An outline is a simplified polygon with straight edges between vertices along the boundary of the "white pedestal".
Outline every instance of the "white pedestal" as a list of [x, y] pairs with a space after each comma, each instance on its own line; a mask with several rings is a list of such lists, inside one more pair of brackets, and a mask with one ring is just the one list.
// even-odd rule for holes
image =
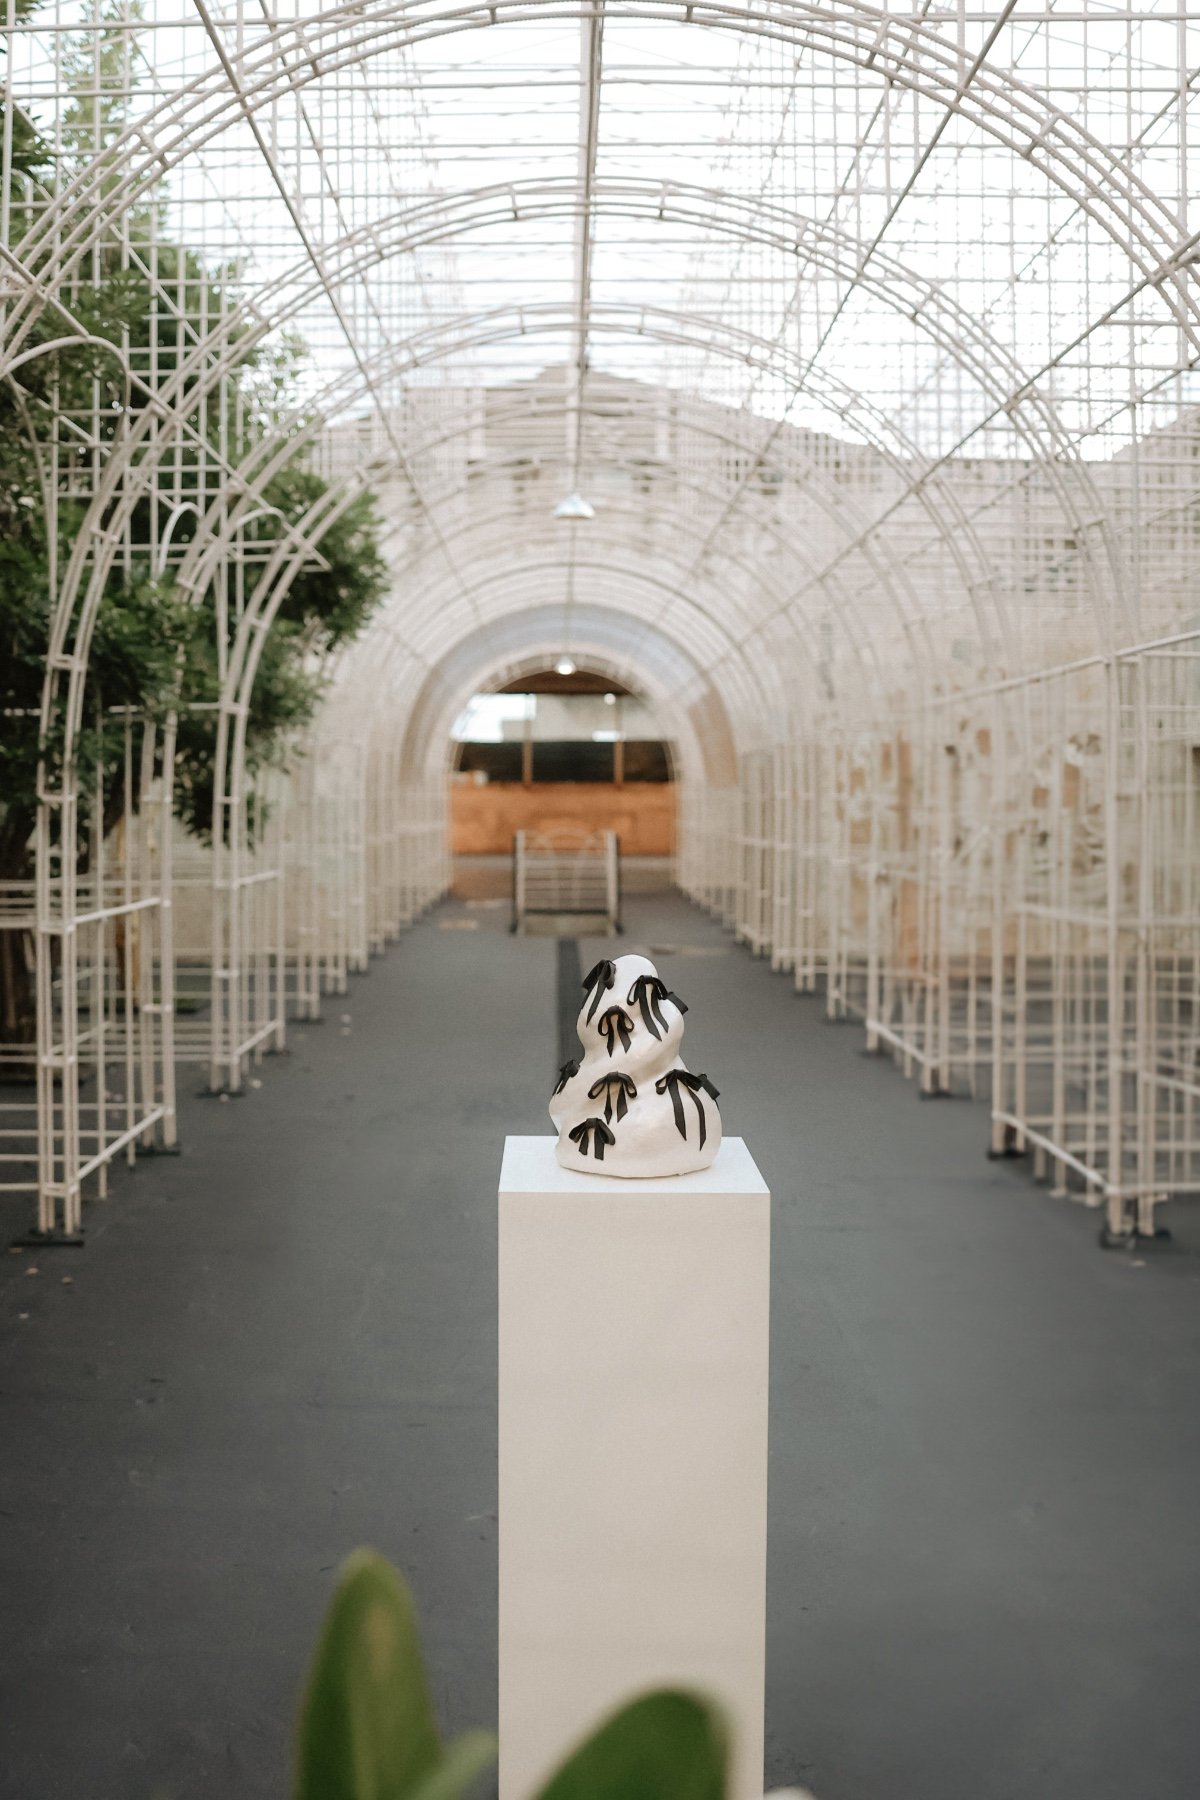
[[500, 1800], [527, 1800], [566, 1752], [615, 1705], [652, 1685], [700, 1687], [722, 1700], [735, 1727], [732, 1800], [762, 1800], [763, 1762], [770, 1195], [742, 1139], [725, 1140], [711, 1169], [685, 1176], [639, 1181], [567, 1172], [554, 1159], [554, 1138], [509, 1137], [499, 1190], [499, 1672]]

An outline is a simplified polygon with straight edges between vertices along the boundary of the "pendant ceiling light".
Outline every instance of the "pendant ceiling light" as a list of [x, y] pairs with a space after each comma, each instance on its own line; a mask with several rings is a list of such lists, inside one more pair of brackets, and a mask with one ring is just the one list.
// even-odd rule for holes
[[594, 507], [578, 493], [573, 493], [556, 503], [552, 514], [556, 519], [579, 520], [591, 520], [594, 516]]

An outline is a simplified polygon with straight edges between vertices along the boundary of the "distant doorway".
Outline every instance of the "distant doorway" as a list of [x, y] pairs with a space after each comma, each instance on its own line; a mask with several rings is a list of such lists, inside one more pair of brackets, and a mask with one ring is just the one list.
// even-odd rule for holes
[[450, 813], [457, 891], [471, 898], [504, 893], [516, 834], [521, 831], [552, 838], [578, 833], [615, 833], [620, 842], [623, 869], [631, 890], [669, 887], [676, 842], [677, 791], [673, 754], [653, 707], [643, 698], [604, 675], [577, 668], [567, 674], [550, 668], [499, 690], [475, 695], [455, 724]]

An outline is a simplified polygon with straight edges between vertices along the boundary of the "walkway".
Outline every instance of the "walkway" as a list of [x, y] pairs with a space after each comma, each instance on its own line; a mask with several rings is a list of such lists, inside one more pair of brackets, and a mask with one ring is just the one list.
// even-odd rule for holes
[[[188, 1101], [184, 1158], [146, 1162], [91, 1214], [87, 1249], [0, 1262], [0, 1797], [13, 1800], [283, 1800], [295, 1694], [337, 1563], [357, 1543], [374, 1543], [406, 1568], [421, 1602], [441, 1716], [451, 1728], [495, 1718], [494, 1188], [503, 1133], [539, 1131], [556, 1050], [558, 946], [506, 938], [502, 909], [445, 906], [382, 960], [238, 1102]], [[966, 1103], [923, 1105], [890, 1067], [858, 1056], [859, 1032], [835, 1028], [680, 900], [635, 900], [625, 947], [648, 946], [690, 1006], [688, 1047], [719, 1083], [728, 1129], [748, 1137], [776, 1194], [769, 1741], [770, 1778], [805, 1782], [828, 1800], [1192, 1800], [1200, 1761], [1195, 1682], [1200, 1633], [1195, 1495], [1200, 1487], [1200, 1259], [1105, 1256], [1094, 1247], [1094, 1218], [1033, 1188], [1021, 1170], [983, 1161], [984, 1117]]]

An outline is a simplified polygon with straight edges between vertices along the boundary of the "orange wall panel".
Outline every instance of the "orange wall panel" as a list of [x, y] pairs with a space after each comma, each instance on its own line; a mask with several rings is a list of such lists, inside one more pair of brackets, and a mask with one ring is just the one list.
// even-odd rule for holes
[[675, 853], [676, 786], [669, 783], [638, 783], [620, 787], [613, 784], [543, 783], [528, 787], [515, 783], [453, 783], [451, 787], [451, 828], [453, 852], [457, 855], [508, 854], [517, 830], [545, 832], [563, 828], [616, 831], [624, 855], [666, 856]]

